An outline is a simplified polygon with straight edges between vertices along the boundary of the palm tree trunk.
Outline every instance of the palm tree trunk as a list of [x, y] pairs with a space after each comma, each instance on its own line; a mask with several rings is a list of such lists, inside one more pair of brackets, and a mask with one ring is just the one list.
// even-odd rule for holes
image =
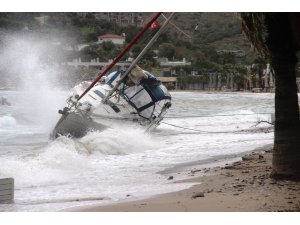
[[295, 46], [294, 32], [291, 29], [289, 14], [287, 13], [266, 13], [265, 22], [269, 34], [266, 40], [270, 55], [272, 65], [274, 69], [275, 75], [275, 129], [274, 136], [273, 169], [272, 175], [275, 177], [296, 177], [300, 178], [300, 135], [299, 112], [296, 79], [296, 73], [295, 68], [298, 61], [296, 54], [297, 50]]
[[232, 92], [234, 89], [233, 79], [233, 75], [234, 74], [230, 73], [230, 88]]
[[275, 73], [275, 81], [276, 85], [275, 96], [275, 126], [274, 141], [273, 164], [273, 171], [272, 173], [273, 177], [287, 177], [300, 176], [300, 136], [299, 115], [299, 111], [297, 91], [295, 71], [296, 61], [295, 59], [288, 62], [280, 57], [276, 59], [273, 58], [273, 62], [272, 62]]
[[241, 13], [243, 21], [243, 28], [249, 39], [263, 55], [270, 59], [274, 69], [275, 81], [275, 124], [273, 162], [273, 171], [272, 173], [274, 177], [295, 177], [300, 178], [300, 139], [299, 110], [297, 92], [295, 67], [298, 60], [296, 54], [300, 49], [300, 13], [277, 13]]

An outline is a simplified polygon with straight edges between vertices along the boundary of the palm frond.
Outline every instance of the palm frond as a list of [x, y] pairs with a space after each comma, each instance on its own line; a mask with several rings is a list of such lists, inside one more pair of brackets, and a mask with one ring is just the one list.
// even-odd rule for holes
[[242, 27], [245, 34], [251, 43], [252, 45], [258, 52], [260, 54], [264, 57], [267, 58], [269, 57], [269, 51], [267, 45], [266, 46], [265, 41], [267, 34], [267, 28], [266, 30], [264, 19], [265, 21], [265, 14], [263, 13], [256, 13], [242, 12], [244, 13], [239, 13], [239, 15], [242, 21]]

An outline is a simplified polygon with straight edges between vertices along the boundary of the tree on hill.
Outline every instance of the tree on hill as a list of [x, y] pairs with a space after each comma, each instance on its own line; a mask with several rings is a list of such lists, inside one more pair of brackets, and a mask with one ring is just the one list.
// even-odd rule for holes
[[175, 53], [175, 46], [173, 44], [167, 43], [163, 43], [165, 44], [161, 44], [158, 49], [159, 53], [158, 55], [161, 57], [165, 57], [171, 59], [174, 57]]

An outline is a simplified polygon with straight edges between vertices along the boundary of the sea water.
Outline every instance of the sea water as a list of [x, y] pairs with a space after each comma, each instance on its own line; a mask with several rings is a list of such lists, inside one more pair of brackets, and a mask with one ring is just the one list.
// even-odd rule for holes
[[163, 122], [153, 133], [145, 133], [143, 129], [138, 126], [109, 128], [101, 132], [92, 132], [79, 139], [61, 137], [55, 140], [50, 140], [49, 135], [59, 117], [57, 110], [64, 105], [67, 94], [65, 90], [50, 88], [43, 90], [13, 90], [0, 91], [0, 96], [4, 96], [11, 102], [11, 106], [0, 106], [0, 177], [13, 177], [15, 181], [15, 198], [13, 204], [0, 204], [0, 211], [57, 211], [70, 207], [94, 204], [106, 204], [121, 200], [126, 200], [184, 189], [192, 185], [183, 183], [175, 184], [168, 180], [168, 175], [160, 172], [177, 165], [189, 162], [239, 154], [273, 143], [273, 133], [259, 128], [272, 126], [267, 123], [258, 123], [262, 121], [270, 121], [271, 115], [274, 111], [274, 93], [237, 93], [172, 92], [172, 105]]
[[[172, 92], [172, 106], [158, 129], [152, 133], [145, 133], [142, 128], [135, 126], [121, 126], [107, 129], [101, 132], [93, 132], [80, 139], [62, 137], [50, 141], [49, 136], [60, 115], [56, 112], [64, 106], [70, 86], [75, 77], [72, 73], [68, 74], [59, 63], [63, 58], [57, 37], [36, 35], [32, 32], [8, 34], [1, 36], [0, 57], [0, 97], [5, 96], [12, 106], [0, 106], [0, 177], [13, 177], [15, 181], [15, 196], [13, 204], [0, 204], [0, 211], [56, 211], [71, 207], [92, 204], [106, 204], [121, 200], [133, 200], [141, 197], [174, 191], [189, 187], [192, 183], [173, 183], [166, 171], [173, 167], [191, 162], [224, 158], [246, 152], [273, 142], [273, 133], [259, 128], [272, 126], [267, 123], [259, 123], [259, 121], [270, 121], [270, 116], [274, 111], [274, 94], [264, 93], [226, 93]], [[180, 179], [176, 173], [174, 180]], [[62, 82], [65, 77], [67, 82]]]

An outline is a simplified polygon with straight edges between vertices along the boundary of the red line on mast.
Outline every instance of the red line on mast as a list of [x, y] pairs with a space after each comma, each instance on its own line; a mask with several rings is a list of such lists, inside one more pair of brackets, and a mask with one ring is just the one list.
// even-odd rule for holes
[[106, 74], [121, 58], [121, 57], [125, 55], [125, 54], [137, 41], [146, 31], [152, 24], [161, 14], [161, 12], [157, 12], [153, 17], [138, 34], [133, 38], [129, 44], [114, 60], [104, 71], [100, 74], [80, 96], [78, 99], [79, 100], [98, 82], [102, 76]]

